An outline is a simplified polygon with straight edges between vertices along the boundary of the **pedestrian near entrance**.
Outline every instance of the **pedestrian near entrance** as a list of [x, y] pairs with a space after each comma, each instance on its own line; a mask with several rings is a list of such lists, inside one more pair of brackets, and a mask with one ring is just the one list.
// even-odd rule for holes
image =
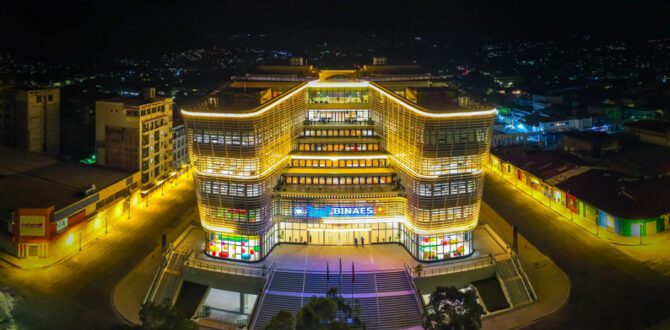
[[364, 237], [361, 237], [361, 246], [364, 247], [364, 243], [365, 241]]
[[356, 248], [358, 245], [358, 239], [356, 238], [354, 238], [354, 244]]

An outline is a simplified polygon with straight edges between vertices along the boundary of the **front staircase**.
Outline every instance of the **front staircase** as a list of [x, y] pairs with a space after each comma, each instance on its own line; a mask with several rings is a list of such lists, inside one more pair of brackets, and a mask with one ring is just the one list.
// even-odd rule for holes
[[403, 270], [396, 270], [356, 273], [352, 284], [352, 273], [331, 272], [329, 275], [324, 272], [303, 272], [292, 270], [283, 270], [277, 269], [272, 276], [271, 281], [264, 291], [255, 314], [252, 317], [251, 329], [264, 329], [274, 315], [282, 309], [295, 313], [301, 306], [309, 302], [311, 296], [323, 296], [332, 287], [338, 288], [338, 292], [351, 304], [352, 297], [359, 302], [361, 311], [360, 319], [365, 323], [367, 329], [401, 329], [420, 328], [422, 320], [422, 308], [419, 304], [417, 293], [411, 284], [409, 275]]

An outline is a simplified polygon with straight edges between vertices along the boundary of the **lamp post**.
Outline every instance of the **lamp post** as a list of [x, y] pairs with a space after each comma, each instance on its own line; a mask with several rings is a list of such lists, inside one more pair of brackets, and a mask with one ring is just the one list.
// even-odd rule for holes
[[80, 228], [78, 231], [78, 235], [79, 249], [80, 253], [82, 251], [81, 238], [81, 234], [82, 230]]
[[130, 220], [130, 215], [131, 201], [131, 197], [133, 196], [129, 196], [126, 200], [125, 202], [127, 209], [127, 219]]
[[108, 234], [108, 215], [105, 215], [105, 234]]

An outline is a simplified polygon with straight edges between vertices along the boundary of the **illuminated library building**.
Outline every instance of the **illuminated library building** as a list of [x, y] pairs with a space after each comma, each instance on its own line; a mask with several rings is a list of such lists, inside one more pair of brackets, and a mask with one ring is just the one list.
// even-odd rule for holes
[[340, 245], [396, 243], [403, 245], [412, 256], [421, 261], [435, 261], [468, 256], [474, 252], [472, 231], [477, 224], [484, 177], [483, 165], [489, 152], [495, 109], [481, 105], [443, 77], [422, 73], [419, 67], [411, 65], [387, 65], [377, 57], [376, 63], [353, 70], [320, 70], [300, 63], [284, 66], [260, 66], [257, 73], [232, 78], [231, 82], [209, 94], [195, 106], [182, 111], [186, 126], [190, 157], [195, 168], [194, 177], [202, 226], [207, 233], [206, 254], [212, 257], [253, 262], [264, 258], [279, 243]]

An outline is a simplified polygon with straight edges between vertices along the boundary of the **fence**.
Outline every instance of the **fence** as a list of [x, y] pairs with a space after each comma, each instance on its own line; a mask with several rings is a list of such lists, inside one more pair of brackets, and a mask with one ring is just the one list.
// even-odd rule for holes
[[267, 276], [269, 269], [268, 267], [259, 267], [235, 265], [223, 262], [212, 262], [191, 258], [186, 261], [185, 266], [186, 267], [194, 268], [204, 270], [229, 274], [246, 276], [259, 277], [263, 278]]

